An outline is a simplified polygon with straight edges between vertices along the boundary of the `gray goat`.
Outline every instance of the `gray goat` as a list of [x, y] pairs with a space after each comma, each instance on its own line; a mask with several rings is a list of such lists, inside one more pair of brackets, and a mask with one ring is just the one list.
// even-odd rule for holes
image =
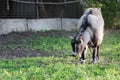
[[80, 62], [83, 63], [85, 62], [85, 56], [87, 49], [88, 45], [90, 47], [92, 47], [93, 52], [92, 57], [92, 61], [90, 61], [94, 63], [97, 62], [99, 59], [99, 48], [102, 42], [104, 34], [104, 21], [101, 13], [101, 9], [97, 8], [89, 8], [87, 9], [86, 9], [84, 13], [81, 17], [79, 21], [78, 25], [80, 28], [79, 27], [79, 32], [77, 32], [77, 33], [74, 37], [73, 39], [71, 36], [72, 41], [71, 39], [72, 51], [72, 55], [75, 56], [79, 54], [80, 52], [81, 54]]

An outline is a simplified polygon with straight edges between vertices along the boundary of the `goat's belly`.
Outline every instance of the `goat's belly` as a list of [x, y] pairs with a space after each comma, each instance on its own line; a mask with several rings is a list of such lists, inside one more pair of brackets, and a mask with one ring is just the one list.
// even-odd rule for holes
[[[97, 40], [94, 42], [94, 41], [89, 41], [88, 44], [87, 44], [89, 47], [94, 47], [95, 45], [96, 44], [96, 46], [100, 45], [102, 43], [102, 39], [101, 40], [100, 39], [99, 40]], [[96, 43], [97, 43], [97, 44]]]

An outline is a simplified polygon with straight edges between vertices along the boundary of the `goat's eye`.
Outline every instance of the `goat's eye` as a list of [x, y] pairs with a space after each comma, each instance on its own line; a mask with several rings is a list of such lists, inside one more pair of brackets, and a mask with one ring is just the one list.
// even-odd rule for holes
[[79, 44], [79, 42], [75, 42], [78, 44]]
[[78, 40], [77, 39], [76, 44], [79, 44], [81, 42]]

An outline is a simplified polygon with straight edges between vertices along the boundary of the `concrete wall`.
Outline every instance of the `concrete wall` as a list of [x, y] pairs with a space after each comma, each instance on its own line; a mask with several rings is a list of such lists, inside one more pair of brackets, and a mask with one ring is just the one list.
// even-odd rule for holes
[[24, 19], [18, 19], [20, 20], [16, 19], [0, 19], [0, 34], [6, 34], [13, 31], [17, 31], [21, 32], [22, 31], [26, 31], [26, 20]]
[[69, 30], [69, 31], [74, 29], [78, 29], [77, 25], [78, 21], [78, 19], [62, 19], [62, 23], [60, 18], [55, 18], [53, 19], [0, 19], [0, 35], [3, 34], [7, 34], [13, 31], [18, 32], [28, 31], [31, 30], [35, 31], [46, 30], [61, 30], [61, 29], [65, 30]]

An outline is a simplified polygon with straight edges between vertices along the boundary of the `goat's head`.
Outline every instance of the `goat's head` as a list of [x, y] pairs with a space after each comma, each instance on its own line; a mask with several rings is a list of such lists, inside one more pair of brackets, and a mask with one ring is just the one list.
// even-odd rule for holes
[[75, 56], [79, 54], [83, 49], [83, 45], [82, 47], [83, 43], [83, 40], [79, 38], [80, 39], [75, 40], [77, 39], [75, 38], [70, 37], [71, 39], [72, 52], [72, 55]]

